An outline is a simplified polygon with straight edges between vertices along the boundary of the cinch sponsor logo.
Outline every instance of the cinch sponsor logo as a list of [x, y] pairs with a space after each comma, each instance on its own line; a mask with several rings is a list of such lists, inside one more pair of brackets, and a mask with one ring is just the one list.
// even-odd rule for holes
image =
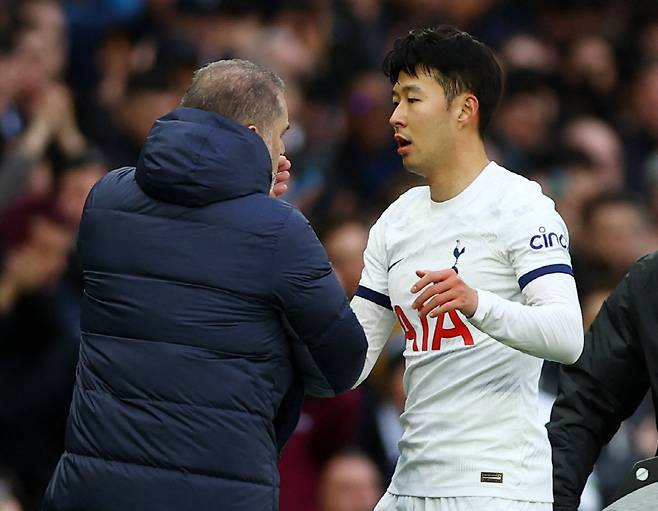
[[529, 243], [531, 248], [535, 250], [552, 247], [559, 244], [562, 248], [567, 249], [568, 245], [566, 238], [563, 234], [558, 234], [553, 232], [547, 233], [545, 227], [539, 227], [539, 234], [532, 236]]

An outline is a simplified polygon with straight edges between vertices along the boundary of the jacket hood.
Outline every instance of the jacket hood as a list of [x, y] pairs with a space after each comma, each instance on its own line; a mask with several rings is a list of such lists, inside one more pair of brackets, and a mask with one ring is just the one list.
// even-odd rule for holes
[[271, 185], [272, 173], [271, 159], [267, 147], [259, 135], [229, 118], [210, 112], [192, 108], [179, 108], [157, 120], [149, 133], [141, 152], [136, 168], [135, 177], [140, 188], [148, 195], [158, 200], [185, 206], [202, 206], [255, 193], [268, 193]]

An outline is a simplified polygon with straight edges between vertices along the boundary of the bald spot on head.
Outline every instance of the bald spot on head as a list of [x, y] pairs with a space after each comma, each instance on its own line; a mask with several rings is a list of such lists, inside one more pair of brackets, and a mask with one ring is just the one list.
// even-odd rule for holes
[[191, 84], [181, 101], [181, 106], [210, 111], [228, 117], [245, 126], [254, 125], [262, 132], [266, 133], [270, 131], [275, 121], [283, 112], [283, 97], [285, 86], [282, 80], [273, 72], [248, 60], [223, 60], [211, 63], [196, 71]]

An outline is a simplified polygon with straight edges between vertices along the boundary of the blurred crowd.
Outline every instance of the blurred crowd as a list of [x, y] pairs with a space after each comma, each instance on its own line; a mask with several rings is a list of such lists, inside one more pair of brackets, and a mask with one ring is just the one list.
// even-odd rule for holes
[[[566, 221], [585, 325], [589, 324], [607, 295], [636, 258], [658, 248], [658, 4], [648, 0], [246, 0], [0, 0], [0, 511], [35, 511], [62, 448], [77, 354], [82, 279], [74, 251], [77, 228], [87, 192], [108, 169], [135, 164], [143, 141], [155, 119], [176, 107], [196, 67], [221, 58], [247, 58], [272, 68], [286, 81], [291, 127], [285, 142], [295, 175], [286, 199], [299, 207], [316, 227], [348, 296], [358, 285], [369, 225], [399, 194], [423, 181], [403, 170], [388, 122], [392, 110], [390, 84], [380, 70], [380, 62], [394, 39], [414, 27], [448, 22], [468, 31], [495, 49], [506, 72], [506, 91], [486, 138], [489, 156], [511, 170], [540, 182]], [[333, 400], [308, 399], [300, 423], [281, 460], [281, 511], [370, 511], [383, 492], [394, 468], [401, 429], [398, 418], [404, 406], [402, 339], [395, 333], [386, 354], [365, 386]], [[621, 428], [598, 462], [581, 509], [597, 511], [612, 497], [621, 478], [635, 460], [655, 455], [658, 440], [653, 411], [648, 402]], [[547, 419], [556, 386], [556, 366], [546, 363], [542, 381], [543, 412]]]

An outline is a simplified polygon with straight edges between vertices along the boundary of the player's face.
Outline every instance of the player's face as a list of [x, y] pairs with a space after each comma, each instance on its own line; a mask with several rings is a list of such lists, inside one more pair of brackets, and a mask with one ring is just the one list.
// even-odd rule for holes
[[410, 171], [426, 177], [432, 173], [433, 169], [448, 157], [456, 149], [454, 143], [458, 113], [454, 100], [449, 107], [442, 87], [432, 75], [419, 71], [417, 78], [401, 71], [393, 90], [393, 102], [395, 109], [389, 120], [395, 131], [395, 138], [398, 145], [398, 152], [402, 157], [405, 168]]

